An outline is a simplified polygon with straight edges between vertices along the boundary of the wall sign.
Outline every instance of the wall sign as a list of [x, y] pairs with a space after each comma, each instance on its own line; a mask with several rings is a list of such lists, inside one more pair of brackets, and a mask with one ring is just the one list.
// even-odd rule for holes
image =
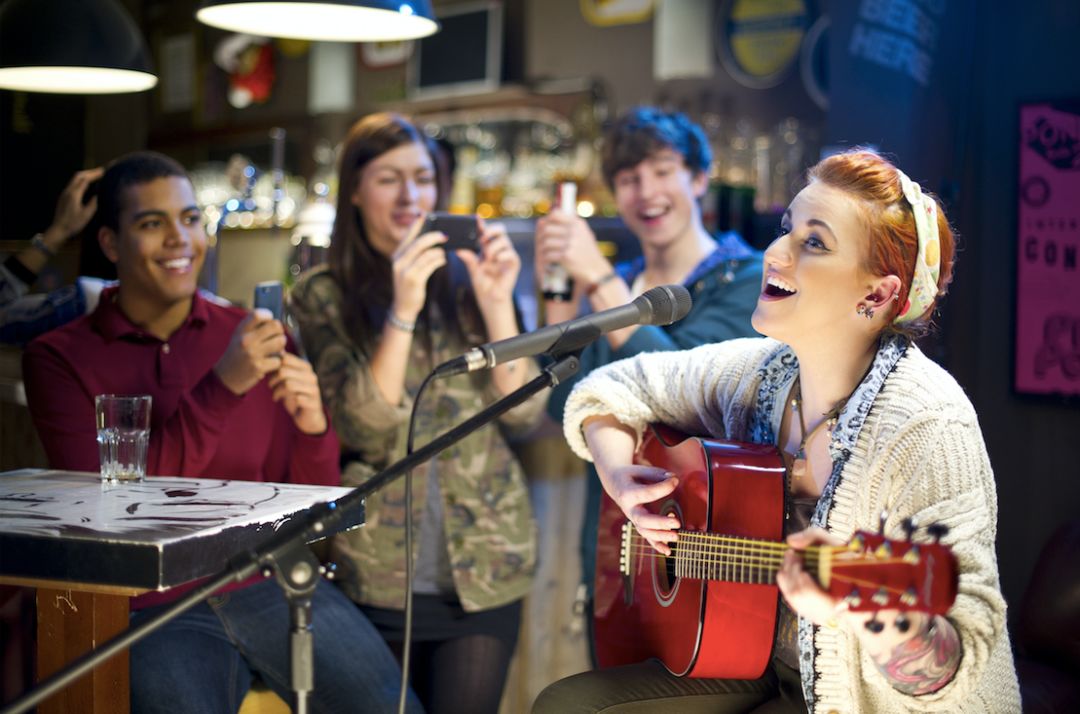
[[1014, 387], [1017, 392], [1047, 395], [1080, 395], [1080, 230], [1080, 101], [1021, 105], [1019, 126], [1018, 229], [1014, 367]]
[[599, 26], [608, 26], [643, 22], [652, 16], [654, 0], [580, 0], [580, 7], [583, 17], [591, 24]]
[[716, 15], [716, 48], [718, 59], [732, 78], [745, 86], [760, 89], [773, 87], [781, 82], [794, 65], [799, 56], [804, 35], [810, 23], [810, 13], [804, 0], [725, 0]]

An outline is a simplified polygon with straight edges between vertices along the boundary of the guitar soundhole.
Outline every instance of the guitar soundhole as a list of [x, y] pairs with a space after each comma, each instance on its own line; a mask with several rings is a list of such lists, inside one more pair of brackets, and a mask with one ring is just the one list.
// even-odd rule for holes
[[673, 586], [677, 579], [676, 568], [676, 559], [674, 556], [674, 549], [671, 557], [664, 557], [664, 573], [665, 577], [664, 584], [669, 589]]
[[[678, 543], [671, 543], [672, 556], [664, 556], [658, 554], [654, 561], [653, 572], [655, 593], [659, 601], [666, 605], [672, 601], [678, 588], [678, 577], [676, 567], [678, 555]], [[683, 515], [679, 504], [673, 498], [661, 504], [658, 512], [673, 515], [677, 518], [682, 519]]]

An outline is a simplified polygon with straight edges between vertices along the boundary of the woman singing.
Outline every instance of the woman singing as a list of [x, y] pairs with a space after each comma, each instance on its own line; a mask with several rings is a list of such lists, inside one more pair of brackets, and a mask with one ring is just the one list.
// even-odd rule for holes
[[[550, 686], [536, 702], [535, 712], [642, 711], [643, 702], [667, 711], [700, 712], [1020, 712], [1019, 694], [1006, 629], [995, 554], [996, 487], [975, 412], [960, 386], [911, 341], [928, 329], [936, 304], [952, 279], [954, 238], [938, 201], [875, 153], [855, 151], [826, 158], [809, 171], [809, 182], [784, 213], [778, 236], [764, 254], [764, 274], [752, 325], [767, 338], [737, 340], [678, 353], [646, 354], [597, 371], [577, 387], [566, 407], [565, 433], [576, 452], [594, 461], [607, 494], [657, 551], [668, 554], [681, 523], [649, 506], [675, 490], [679, 476], [631, 462], [646, 423], [662, 422], [689, 433], [778, 446], [784, 457], [787, 476], [785, 533], [790, 546], [775, 580], [784, 599], [771, 661], [762, 679], [747, 681], [676, 678], [655, 662], [580, 674]], [[876, 531], [883, 511], [887, 536], [902, 538], [904, 520], [948, 526], [946, 538], [959, 562], [959, 594], [946, 617], [884, 609], [876, 614], [850, 612], [810, 578], [796, 552], [813, 544], [842, 544], [858, 529]]]

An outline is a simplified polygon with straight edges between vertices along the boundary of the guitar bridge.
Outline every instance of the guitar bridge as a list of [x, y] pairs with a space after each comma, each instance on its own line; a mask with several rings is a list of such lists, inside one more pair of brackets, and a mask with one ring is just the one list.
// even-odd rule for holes
[[631, 575], [631, 546], [633, 531], [633, 526], [630, 521], [626, 521], [622, 527], [619, 563], [619, 568], [622, 575], [627, 576]]

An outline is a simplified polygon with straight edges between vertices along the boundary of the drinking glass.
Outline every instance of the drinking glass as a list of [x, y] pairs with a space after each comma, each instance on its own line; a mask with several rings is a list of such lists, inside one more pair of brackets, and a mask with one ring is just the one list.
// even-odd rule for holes
[[103, 394], [95, 397], [95, 408], [101, 479], [107, 481], [140, 481], [145, 477], [147, 448], [150, 431], [150, 416], [152, 399], [150, 395], [125, 395]]

